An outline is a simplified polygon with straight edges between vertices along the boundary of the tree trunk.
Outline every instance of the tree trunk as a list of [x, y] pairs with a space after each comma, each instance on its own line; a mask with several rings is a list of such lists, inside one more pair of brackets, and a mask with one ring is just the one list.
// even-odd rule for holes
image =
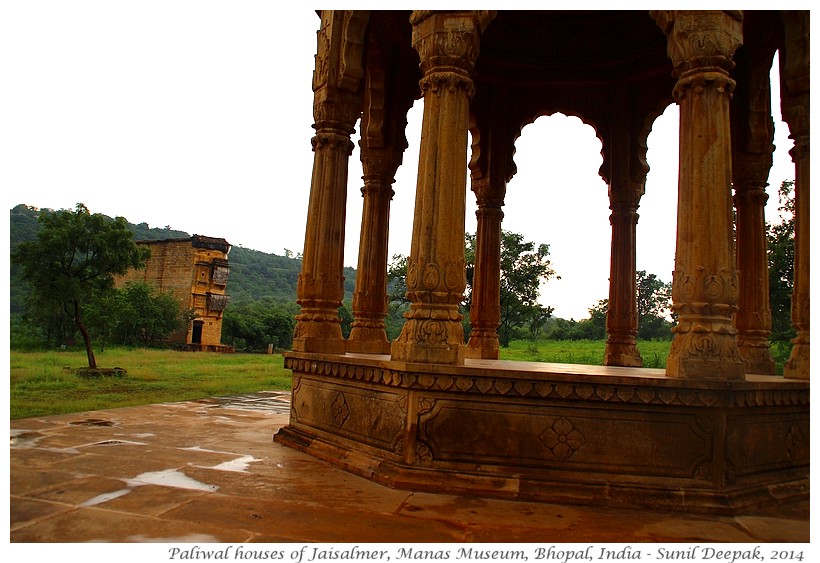
[[96, 361], [91, 343], [91, 339], [87, 329], [82, 321], [80, 313], [80, 308], [76, 299], [73, 303], [74, 307], [74, 311], [73, 318], [76, 325], [83, 337], [86, 349], [89, 369], [97, 369]]

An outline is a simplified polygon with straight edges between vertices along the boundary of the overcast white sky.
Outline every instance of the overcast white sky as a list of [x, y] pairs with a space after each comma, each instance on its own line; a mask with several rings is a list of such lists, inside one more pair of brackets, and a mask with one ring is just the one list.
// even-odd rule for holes
[[[224, 239], [229, 243], [270, 253], [302, 252], [312, 165], [312, 102], [311, 79], [319, 19], [312, 9], [263, 0], [238, 2], [194, 1], [33, 0], [4, 3], [0, 17], [0, 73], [4, 84], [0, 96], [0, 184], [8, 209], [20, 204], [58, 209], [84, 203], [91, 211]], [[504, 228], [550, 245], [553, 266], [562, 279], [545, 284], [542, 301], [563, 318], [586, 318], [588, 308], [608, 296], [610, 233], [607, 187], [596, 173], [601, 163], [600, 144], [591, 128], [574, 118], [556, 115], [527, 126], [516, 147], [518, 173], [507, 189]], [[655, 124], [649, 140], [650, 173], [638, 223], [638, 267], [670, 282], [674, 259], [677, 135], [677, 109], [672, 106]], [[419, 101], [410, 113], [410, 146], [396, 180], [390, 236], [390, 253], [409, 254], [417, 160], [417, 139], [422, 107]], [[351, 160], [345, 263], [355, 268], [359, 233], [361, 170], [356, 150]], [[770, 210], [777, 211], [776, 187], [795, 176], [787, 150], [793, 145], [777, 113], [777, 150], [770, 180]], [[468, 191], [467, 229], [475, 231], [474, 196]]]

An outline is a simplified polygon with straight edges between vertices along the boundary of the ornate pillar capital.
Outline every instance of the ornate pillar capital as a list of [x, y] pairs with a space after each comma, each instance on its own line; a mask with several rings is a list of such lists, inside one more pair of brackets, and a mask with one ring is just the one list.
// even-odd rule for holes
[[737, 193], [747, 190], [756, 189], [765, 189], [768, 185], [768, 177], [772, 163], [772, 152], [756, 153], [741, 151], [733, 151], [732, 159], [733, 165], [732, 172], [733, 182]]
[[413, 26], [412, 44], [419, 54], [421, 62], [420, 67], [424, 76], [421, 82], [422, 93], [428, 90], [436, 92], [443, 88], [450, 90], [462, 89], [472, 96], [473, 84], [470, 78], [479, 50], [479, 36], [494, 16], [494, 12], [482, 11], [440, 11], [426, 10], [413, 12], [410, 19]]
[[731, 11], [711, 10], [698, 11], [692, 10], [663, 10], [650, 13], [667, 36], [668, 40], [668, 56], [672, 60], [675, 70], [675, 75], [680, 78], [684, 77], [689, 71], [709, 68], [727, 73], [735, 66], [732, 60], [734, 53], [742, 43], [742, 11], [735, 10]]
[[479, 177], [473, 177], [471, 183], [471, 189], [476, 196], [477, 203], [479, 210], [490, 208], [500, 210], [503, 206], [506, 193], [506, 184], [502, 181], [492, 182], [488, 176], [481, 176]]

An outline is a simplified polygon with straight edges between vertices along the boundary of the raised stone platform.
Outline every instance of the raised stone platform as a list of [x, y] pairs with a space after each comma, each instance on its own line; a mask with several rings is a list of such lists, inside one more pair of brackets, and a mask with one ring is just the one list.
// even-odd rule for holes
[[293, 352], [286, 354], [286, 365], [294, 374], [290, 422], [275, 435], [275, 440], [388, 486], [422, 491], [565, 503], [646, 507], [728, 515], [782, 501], [809, 499], [809, 382], [749, 374], [743, 381], [698, 381], [666, 378], [664, 370], [468, 359], [463, 367], [395, 362], [388, 356], [360, 354], [331, 355]]

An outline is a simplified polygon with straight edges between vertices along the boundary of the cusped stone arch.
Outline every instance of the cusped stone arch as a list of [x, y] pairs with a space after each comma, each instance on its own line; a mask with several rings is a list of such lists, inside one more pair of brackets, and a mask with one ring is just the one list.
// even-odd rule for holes
[[[598, 170], [598, 174], [606, 182], [607, 180], [604, 169], [607, 158], [604, 151], [605, 141], [605, 134], [601, 134], [601, 130], [605, 128], [600, 119], [570, 107], [552, 106], [548, 109], [542, 109], [538, 111], [530, 111], [514, 118], [518, 124], [515, 128], [515, 133], [513, 139], [514, 146], [522, 136], [527, 127], [533, 125], [542, 118], [547, 118], [559, 115], [572, 118], [576, 118], [585, 126], [589, 126], [592, 130], [595, 136], [601, 144], [600, 154], [602, 159], [602, 163]], [[513, 148], [513, 156], [516, 150]], [[513, 164], [517, 169], [517, 165]]]

